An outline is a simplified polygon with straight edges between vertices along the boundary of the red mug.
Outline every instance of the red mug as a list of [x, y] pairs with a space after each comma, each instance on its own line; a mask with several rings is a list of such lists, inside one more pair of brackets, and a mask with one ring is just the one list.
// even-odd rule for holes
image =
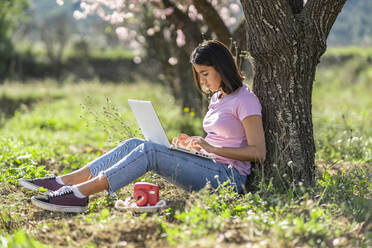
[[134, 199], [136, 202], [137, 206], [146, 206], [148, 205], [153, 206], [157, 204], [159, 200], [159, 186], [151, 183], [143, 182], [136, 182], [134, 186]]

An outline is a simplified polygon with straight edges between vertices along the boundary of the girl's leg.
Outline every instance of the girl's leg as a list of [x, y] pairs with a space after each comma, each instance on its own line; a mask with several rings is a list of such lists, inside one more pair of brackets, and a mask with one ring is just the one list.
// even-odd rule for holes
[[143, 140], [133, 138], [128, 140], [127, 140], [110, 151], [83, 167], [77, 170], [65, 175], [61, 176], [61, 180], [68, 185], [75, 185], [89, 180], [95, 177], [102, 171], [106, 170], [115, 164], [134, 149], [136, 147], [144, 142]]
[[237, 192], [241, 193], [246, 180], [246, 176], [240, 176], [236, 169], [230, 168], [224, 164], [177, 151], [170, 150], [164, 146], [149, 142], [145, 142], [138, 146], [130, 153], [113, 166], [106, 170], [98, 177], [81, 184], [76, 185], [81, 193], [85, 195], [89, 195], [104, 190], [108, 190], [114, 192], [133, 181], [144, 174], [149, 171], [153, 171], [172, 183], [188, 191], [192, 191], [199, 190], [204, 187], [208, 180], [213, 188], [217, 188], [219, 184], [229, 180]]
[[82, 168], [78, 170], [63, 176], [59, 177], [52, 176], [52, 177], [41, 178], [37, 178], [32, 180], [28, 179], [20, 179], [19, 184], [27, 188], [32, 190], [36, 189], [37, 190], [41, 187], [48, 189], [48, 192], [57, 190], [64, 186], [65, 184], [70, 185], [74, 185], [85, 182], [92, 178], [97, 176], [100, 172], [106, 170], [115, 164], [129, 153], [135, 148], [139, 145], [145, 141], [138, 139], [129, 139], [118, 146], [114, 149], [98, 158], [92, 162]]
[[88, 205], [88, 195], [96, 193], [105, 190], [113, 192], [128, 184], [149, 171], [153, 171], [169, 181], [189, 191], [198, 190], [204, 187], [207, 181], [210, 181], [212, 187], [217, 188], [219, 184], [229, 180], [237, 192], [241, 193], [247, 176], [240, 176], [236, 170], [220, 163], [184, 153], [170, 150], [164, 146], [151, 143], [152, 142], [144, 142], [119, 161], [113, 166], [102, 172], [99, 176], [77, 185], [64, 187], [46, 197], [32, 197], [32, 202], [37, 206], [52, 211], [75, 212], [84, 212]]

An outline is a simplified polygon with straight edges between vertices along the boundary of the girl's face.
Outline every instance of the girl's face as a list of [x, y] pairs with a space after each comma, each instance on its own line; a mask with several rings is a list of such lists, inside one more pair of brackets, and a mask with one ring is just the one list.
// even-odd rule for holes
[[209, 66], [203, 65], [193, 64], [194, 69], [195, 69], [199, 76], [200, 82], [203, 85], [207, 88], [212, 92], [217, 92], [220, 88], [221, 82], [222, 80], [220, 75], [215, 69], [213, 66]]

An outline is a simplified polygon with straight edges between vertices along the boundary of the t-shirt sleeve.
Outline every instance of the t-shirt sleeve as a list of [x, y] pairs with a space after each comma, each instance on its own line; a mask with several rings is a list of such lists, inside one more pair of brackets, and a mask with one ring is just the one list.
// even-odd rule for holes
[[237, 106], [236, 110], [237, 116], [241, 121], [247, 117], [249, 116], [258, 115], [262, 116], [261, 112], [262, 108], [258, 98], [257, 97], [254, 93], [251, 92], [248, 94], [241, 95], [237, 101]]

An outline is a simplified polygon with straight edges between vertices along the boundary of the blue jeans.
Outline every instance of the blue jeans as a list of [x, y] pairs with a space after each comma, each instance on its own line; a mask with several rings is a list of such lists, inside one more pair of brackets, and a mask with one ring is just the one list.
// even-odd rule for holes
[[171, 183], [176, 185], [187, 191], [197, 191], [203, 188], [208, 180], [213, 188], [217, 188], [219, 184], [228, 180], [238, 194], [243, 192], [243, 186], [246, 182], [246, 176], [240, 175], [236, 169], [232, 168], [228, 168], [228, 165], [182, 152], [171, 150], [164, 146], [147, 141], [134, 138], [126, 141], [107, 153], [88, 164], [91, 174], [95, 177], [102, 173], [107, 177], [109, 185], [109, 192], [112, 193], [129, 184], [133, 181], [147, 172], [152, 171]]

